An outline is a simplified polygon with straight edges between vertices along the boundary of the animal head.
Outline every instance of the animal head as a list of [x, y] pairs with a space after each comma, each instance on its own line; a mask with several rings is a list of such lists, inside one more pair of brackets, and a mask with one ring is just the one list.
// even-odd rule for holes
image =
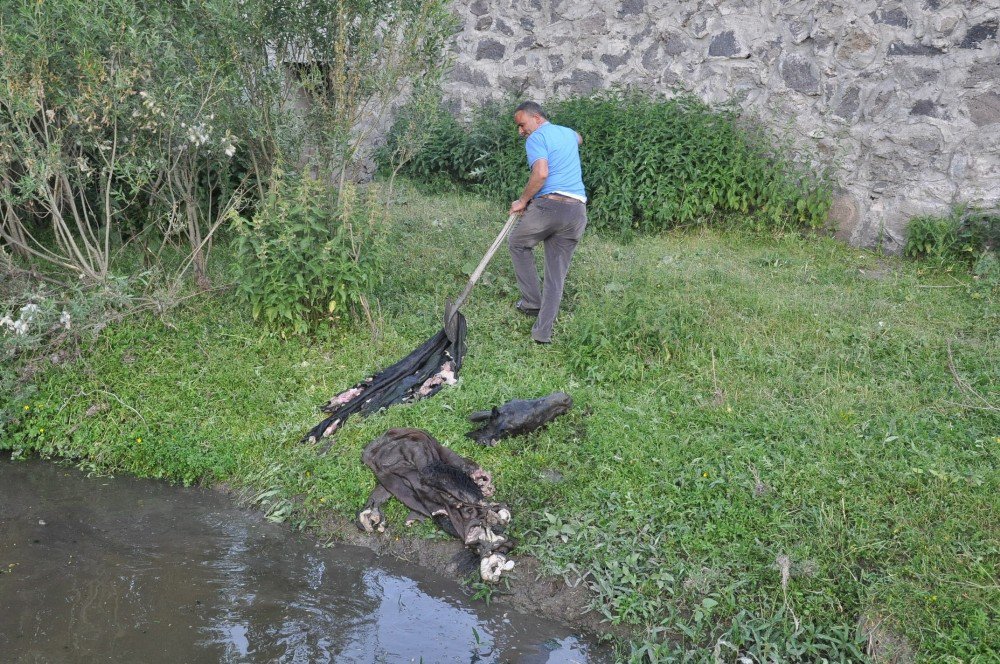
[[559, 415], [567, 413], [572, 408], [572, 398], [567, 394], [563, 392], [556, 392], [545, 397], [548, 406], [552, 409], [555, 414]]

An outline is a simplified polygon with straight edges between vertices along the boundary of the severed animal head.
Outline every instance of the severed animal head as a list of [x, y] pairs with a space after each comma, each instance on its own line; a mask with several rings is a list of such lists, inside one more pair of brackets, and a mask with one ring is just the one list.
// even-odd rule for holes
[[547, 396], [531, 400], [512, 400], [494, 409], [475, 412], [469, 416], [470, 421], [484, 424], [478, 429], [467, 433], [466, 436], [475, 440], [482, 445], [493, 446], [503, 438], [529, 433], [543, 426], [552, 420], [568, 412], [572, 406], [572, 398], [564, 392], [556, 392]]

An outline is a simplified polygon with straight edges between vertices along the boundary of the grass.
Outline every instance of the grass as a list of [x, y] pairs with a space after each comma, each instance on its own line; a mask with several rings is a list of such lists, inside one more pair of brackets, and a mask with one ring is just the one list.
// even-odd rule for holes
[[[469, 349], [459, 384], [430, 399], [347, 424], [326, 456], [298, 442], [327, 398], [405, 354], [439, 328], [444, 299], [457, 293], [506, 216], [480, 199], [463, 195], [427, 197], [405, 188], [376, 248], [383, 268], [375, 316], [381, 336], [357, 328], [315, 339], [277, 340], [251, 321], [246, 307], [226, 294], [195, 299], [163, 318], [143, 316], [110, 326], [73, 366], [42, 375], [37, 392], [1, 448], [74, 458], [87, 468], [192, 482], [225, 482], [251, 490], [271, 517], [304, 526], [325, 512], [354, 515], [374, 483], [358, 456], [365, 443], [391, 426], [418, 426], [489, 469], [515, 516], [513, 535], [552, 572], [592, 587], [595, 610], [635, 631], [632, 656], [656, 660], [752, 657], [760, 661], [860, 660], [868, 638], [858, 626], [861, 617], [904, 639], [923, 661], [987, 662], [1000, 651], [1000, 497], [1000, 416], [957, 386], [956, 375], [994, 406], [998, 406], [1000, 313], [995, 296], [968, 280], [809, 236], [762, 237], [718, 230], [647, 237], [626, 246], [588, 234], [575, 257], [553, 346], [530, 343], [530, 321], [514, 311], [515, 289], [509, 258], [499, 255], [464, 308], [470, 324]], [[482, 449], [463, 437], [468, 413], [515, 398], [535, 398], [559, 389], [574, 396], [575, 409], [541, 432]], [[403, 509], [390, 513], [399, 527]]]

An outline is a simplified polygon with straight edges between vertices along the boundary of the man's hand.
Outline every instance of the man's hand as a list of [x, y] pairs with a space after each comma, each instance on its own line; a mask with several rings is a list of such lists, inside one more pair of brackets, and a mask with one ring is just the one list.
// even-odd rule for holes
[[520, 199], [516, 199], [518, 200], [513, 201], [509, 210], [509, 214], [520, 214], [524, 212], [527, 206], [527, 204]]

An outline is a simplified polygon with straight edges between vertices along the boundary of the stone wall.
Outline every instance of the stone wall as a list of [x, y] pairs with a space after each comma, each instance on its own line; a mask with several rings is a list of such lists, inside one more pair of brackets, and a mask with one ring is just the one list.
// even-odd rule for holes
[[664, 92], [679, 86], [712, 103], [733, 99], [749, 114], [833, 164], [839, 188], [830, 218], [840, 237], [855, 244], [900, 250], [906, 220], [918, 214], [946, 214], [956, 202], [992, 209], [1000, 207], [1000, 0], [581, 0], [457, 0], [454, 7], [463, 25], [454, 42], [456, 61], [445, 91], [455, 110], [463, 111], [484, 100], [512, 91], [541, 102], [619, 85]]

